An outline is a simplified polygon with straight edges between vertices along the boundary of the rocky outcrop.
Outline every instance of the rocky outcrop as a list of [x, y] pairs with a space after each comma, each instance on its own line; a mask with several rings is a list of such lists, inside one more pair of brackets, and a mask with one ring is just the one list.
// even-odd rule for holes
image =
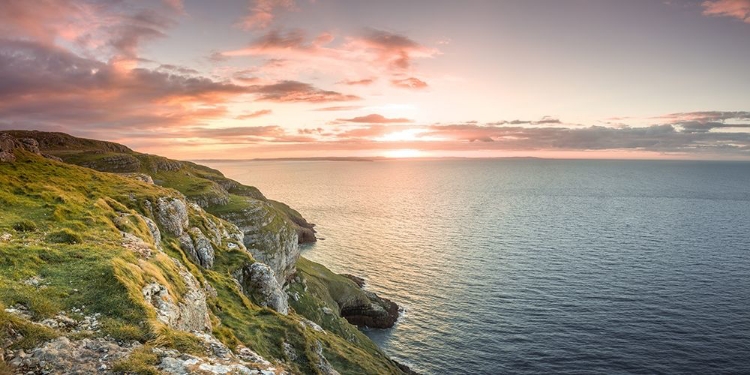
[[244, 233], [244, 245], [252, 254], [255, 259], [268, 265], [273, 271], [279, 284], [283, 285], [286, 281], [295, 271], [295, 264], [300, 255], [297, 232], [291, 223], [285, 219], [284, 214], [276, 209], [268, 202], [246, 198], [250, 208], [236, 212], [222, 213], [218, 215], [234, 224]]
[[145, 222], [148, 229], [152, 237], [153, 242], [157, 249], [161, 250], [162, 248], [161, 242], [162, 238], [160, 230], [155, 222], [149, 218], [145, 216], [139, 215], [140, 219], [141, 219]]
[[193, 227], [187, 232], [182, 234], [179, 238], [180, 246], [191, 258], [194, 262], [205, 268], [212, 268], [214, 261], [215, 251], [210, 241], [198, 227]]
[[155, 216], [157, 220], [167, 232], [179, 237], [183, 234], [188, 227], [189, 223], [187, 207], [184, 201], [176, 198], [169, 198], [161, 197], [157, 202]]
[[282, 289], [275, 277], [274, 272], [268, 265], [256, 262], [250, 265], [245, 266], [235, 272], [234, 275], [244, 293], [260, 306], [268, 307], [284, 315], [288, 314], [288, 305], [286, 293]]
[[54, 159], [59, 161], [61, 159], [41, 153], [37, 140], [30, 138], [17, 138], [8, 133], [0, 133], [0, 162], [12, 162], [16, 160], [14, 151], [17, 149], [21, 149], [34, 154], [40, 155], [47, 158]]
[[142, 291], [145, 300], [155, 309], [157, 316], [157, 320], [172, 328], [184, 331], [193, 331], [210, 332], [211, 328], [210, 319], [206, 302], [206, 294], [195, 277], [178, 261], [174, 260], [179, 269], [179, 273], [183, 280], [187, 289], [180, 302], [176, 302], [174, 297], [170, 293], [167, 287], [156, 282], [146, 285]]
[[340, 315], [352, 324], [359, 326], [364, 326], [372, 328], [388, 328], [393, 327], [399, 316], [399, 308], [397, 304], [385, 298], [380, 297], [370, 291], [365, 291], [369, 301], [365, 303], [358, 302], [341, 306]]

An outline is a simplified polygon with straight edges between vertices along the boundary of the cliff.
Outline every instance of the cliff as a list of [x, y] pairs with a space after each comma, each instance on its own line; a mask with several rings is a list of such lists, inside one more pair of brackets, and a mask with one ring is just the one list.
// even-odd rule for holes
[[115, 143], [81, 139], [64, 134], [27, 131], [0, 132], [0, 314], [0, 373], [153, 373], [376, 374], [404, 372], [352, 324], [391, 325], [397, 315], [396, 305], [360, 289], [355, 282], [299, 257], [299, 242], [314, 241], [314, 228], [297, 212], [281, 203], [268, 200], [256, 189], [225, 178], [220, 172], [197, 164], [138, 153]]

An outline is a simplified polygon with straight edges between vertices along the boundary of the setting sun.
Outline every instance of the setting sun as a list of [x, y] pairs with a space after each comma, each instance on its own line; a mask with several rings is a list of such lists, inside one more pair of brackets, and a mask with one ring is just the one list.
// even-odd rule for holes
[[398, 150], [391, 150], [384, 152], [384, 156], [388, 158], [412, 158], [424, 156], [423, 152], [415, 149], [400, 149]]

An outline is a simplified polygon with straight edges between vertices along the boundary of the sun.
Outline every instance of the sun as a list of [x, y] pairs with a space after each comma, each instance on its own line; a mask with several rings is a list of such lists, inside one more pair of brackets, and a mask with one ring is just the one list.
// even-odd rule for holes
[[414, 158], [418, 157], [423, 156], [422, 151], [414, 149], [398, 149], [394, 150], [389, 150], [384, 153], [384, 156], [388, 158]]

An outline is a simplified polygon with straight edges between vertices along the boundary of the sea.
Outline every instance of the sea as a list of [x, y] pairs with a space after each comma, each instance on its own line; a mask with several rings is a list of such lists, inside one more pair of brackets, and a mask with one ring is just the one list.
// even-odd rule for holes
[[364, 332], [392, 357], [423, 374], [750, 374], [750, 162], [504, 159], [414, 160], [358, 161], [224, 161], [202, 162], [245, 184], [256, 186], [269, 198], [290, 204], [316, 225], [320, 241], [305, 248], [302, 255], [337, 272], [354, 274], [366, 278], [366, 288], [398, 303], [405, 309], [395, 328], [383, 330], [368, 329]]

